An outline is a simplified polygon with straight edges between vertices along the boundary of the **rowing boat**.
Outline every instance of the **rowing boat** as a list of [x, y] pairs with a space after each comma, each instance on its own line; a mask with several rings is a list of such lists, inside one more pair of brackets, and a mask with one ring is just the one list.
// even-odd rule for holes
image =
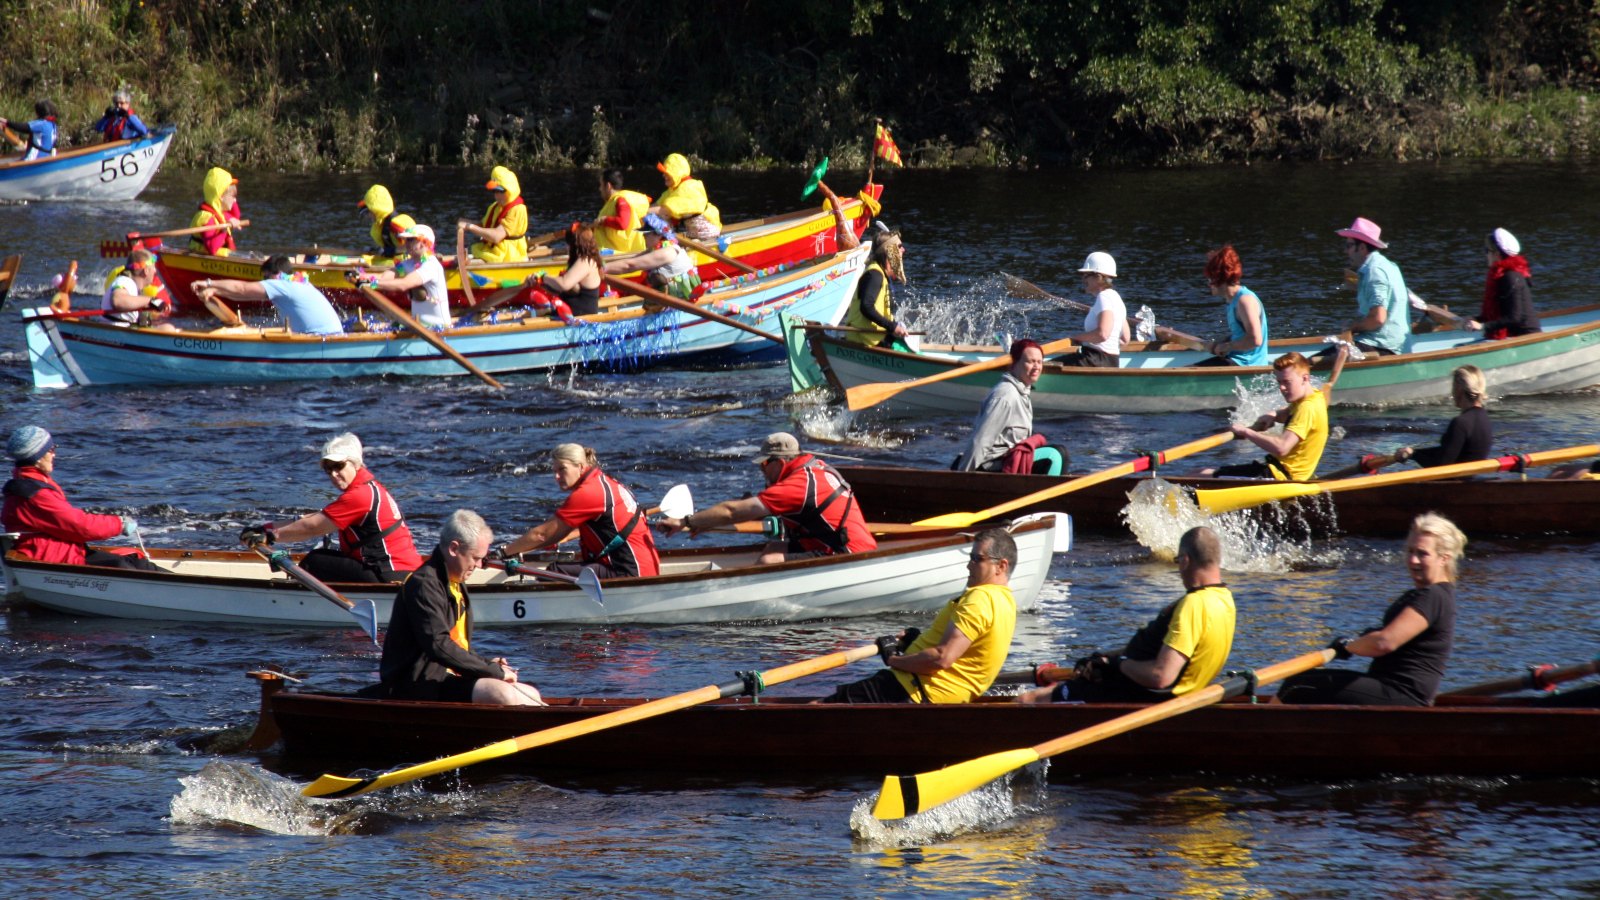
[[[572, 366], [624, 369], [697, 358], [761, 359], [781, 352], [777, 312], [806, 310], [809, 317], [837, 321], [852, 298], [871, 245], [755, 278], [739, 278], [712, 285], [695, 303], [703, 309], [756, 329], [755, 335], [729, 324], [676, 309], [654, 310], [635, 298], [606, 301], [601, 312], [570, 325], [550, 317], [498, 310], [490, 323], [466, 325], [440, 333], [445, 342], [485, 372], [497, 374]], [[336, 336], [292, 335], [279, 328], [242, 327], [175, 331], [119, 327], [101, 319], [96, 311], [61, 313], [42, 308], [22, 311], [35, 387], [46, 388], [98, 385], [247, 383], [374, 376], [437, 376], [465, 374], [464, 368], [432, 344], [404, 330], [354, 332]]]
[[[1279, 705], [1227, 702], [1169, 719], [1056, 757], [1050, 763], [1050, 777], [1129, 774], [1165, 776], [1200, 773], [1242, 776], [1365, 777], [1389, 774], [1505, 776], [1519, 775], [1591, 777], [1600, 766], [1600, 709], [1537, 708], [1526, 701], [1468, 699], [1429, 708]], [[803, 773], [876, 778], [890, 772], [921, 771], [1048, 740], [1138, 709], [1129, 704], [1055, 704], [1024, 706], [998, 696], [958, 705], [893, 704], [815, 705], [804, 698], [742, 697], [722, 700], [526, 751], [502, 763], [525, 770], [568, 770], [727, 774], [785, 777]], [[641, 699], [544, 697], [551, 705], [543, 708], [377, 700], [348, 695], [288, 689], [271, 673], [256, 673], [262, 680], [261, 714], [251, 746], [259, 750], [280, 742], [286, 761], [354, 760], [366, 765], [437, 758], [643, 703]], [[864, 673], [845, 670], [837, 680], [850, 681]], [[933, 735], [937, 739], [907, 740], [906, 735]]]
[[[1551, 534], [1600, 535], [1600, 481], [1507, 477], [1395, 484], [1293, 500], [1298, 516], [1318, 532], [1370, 536], [1404, 536], [1416, 514], [1432, 510], [1446, 516], [1472, 536], [1533, 536]], [[839, 471], [849, 481], [868, 521], [911, 522], [956, 511], [987, 508], [1071, 480], [1072, 476], [1019, 475], [840, 464]], [[1022, 513], [1057, 512], [1070, 513], [1075, 529], [1099, 533], [1127, 533], [1122, 514], [1132, 491], [1151, 477], [1142, 474], [1103, 482], [1023, 508]], [[1163, 479], [1187, 489], [1213, 489], [1272, 484], [1261, 480], [1221, 479], [1160, 473]]]
[[133, 199], [146, 188], [165, 158], [175, 133], [175, 126], [167, 125], [154, 130], [146, 138], [114, 141], [61, 151], [54, 155], [31, 160], [0, 163], [0, 200], [48, 201], [61, 200], [102, 202]]
[[[832, 209], [813, 208], [729, 225], [723, 231], [728, 245], [722, 254], [756, 270], [764, 270], [838, 252]], [[265, 258], [242, 253], [220, 258], [181, 247], [158, 244], [151, 248], [157, 255], [158, 270], [179, 310], [204, 311], [191, 285], [203, 279], [259, 280]], [[296, 268], [336, 303], [362, 304], [366, 303], [347, 277], [353, 270], [382, 271], [390, 267], [366, 264], [361, 257], [299, 255]], [[565, 267], [565, 253], [546, 253], [521, 263], [471, 263], [469, 273], [474, 276], [472, 286], [478, 292], [524, 282], [530, 275], [558, 275]], [[691, 250], [703, 281], [750, 273], [722, 261]], [[870, 220], [860, 199], [842, 200], [844, 212], [859, 237]], [[453, 264], [445, 270], [450, 305], [469, 305], [460, 283], [459, 271]]]
[[[496, 570], [479, 570], [470, 582], [476, 624], [485, 626], [560, 623], [705, 623], [745, 620], [795, 620], [934, 609], [963, 592], [973, 536], [948, 531], [928, 536], [882, 539], [874, 552], [755, 565], [761, 546], [666, 550], [661, 553], [661, 576], [605, 580], [602, 606], [573, 584], [540, 580]], [[168, 572], [153, 572], [38, 562], [7, 551], [3, 562], [11, 587], [32, 603], [67, 613], [133, 619], [281, 625], [349, 627], [349, 613], [269, 567], [255, 553], [150, 548], [149, 557]], [[1019, 561], [1010, 583], [1020, 608], [1031, 608], [1048, 574], [1057, 532], [1053, 516], [1015, 525]], [[355, 604], [372, 599], [381, 623], [388, 620], [396, 587], [338, 583], [330, 585]]]
[[[1413, 335], [1409, 353], [1385, 357], [1372, 356], [1346, 364], [1331, 401], [1340, 405], [1379, 406], [1444, 402], [1450, 395], [1451, 374], [1459, 365], [1476, 365], [1486, 373], [1497, 397], [1571, 391], [1600, 384], [1600, 304], [1558, 310], [1541, 317], [1542, 332], [1500, 340], [1485, 340], [1480, 333], [1452, 330]], [[1271, 367], [1195, 367], [1210, 354], [1155, 342], [1137, 342], [1126, 346], [1117, 369], [1076, 368], [1047, 364], [1031, 395], [1035, 414], [1173, 412], [1229, 408], [1239, 403], [1244, 384], [1259, 378], [1262, 392], [1271, 390]], [[859, 385], [925, 378], [1004, 353], [1000, 347], [923, 345], [919, 354], [848, 343], [820, 327], [807, 327], [807, 340], [831, 387], [839, 394]], [[906, 389], [883, 403], [881, 408], [897, 414], [937, 412], [975, 413], [1005, 370], [992, 369]], [[1309, 337], [1270, 342], [1272, 357], [1293, 350], [1309, 355], [1329, 346], [1322, 338]]]

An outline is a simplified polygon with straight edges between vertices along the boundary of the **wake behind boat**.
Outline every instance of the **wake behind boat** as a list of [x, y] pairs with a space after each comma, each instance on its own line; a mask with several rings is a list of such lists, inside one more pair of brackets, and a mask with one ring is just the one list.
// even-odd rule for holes
[[0, 163], [0, 200], [48, 201], [59, 200], [104, 202], [133, 199], [146, 188], [164, 160], [175, 134], [175, 126], [167, 125], [154, 130], [144, 139], [114, 141], [61, 151], [54, 155], [31, 160]]
[[[815, 260], [757, 278], [743, 277], [712, 285], [696, 302], [706, 316], [676, 309], [652, 310], [646, 302], [631, 297], [605, 300], [601, 312], [570, 325], [545, 316], [497, 312], [488, 324], [471, 324], [439, 333], [445, 342], [485, 372], [498, 374], [583, 364], [632, 369], [651, 364], [720, 354], [744, 361], [782, 353], [777, 312], [793, 312], [824, 321], [837, 321], [852, 297], [871, 247], [869, 243], [852, 251]], [[35, 387], [48, 388], [97, 385], [246, 383], [373, 376], [437, 376], [465, 374], [465, 369], [430, 343], [406, 331], [359, 332], [333, 336], [294, 335], [279, 328], [233, 328], [171, 331], [118, 327], [101, 319], [97, 311], [55, 313], [43, 307], [22, 312]], [[711, 319], [710, 314], [734, 320], [733, 324]]]
[[[1544, 331], [1500, 340], [1484, 340], [1479, 333], [1449, 330], [1413, 335], [1409, 353], [1347, 362], [1331, 402], [1342, 405], [1379, 406], [1438, 402], [1449, 395], [1453, 369], [1468, 364], [1481, 368], [1499, 396], [1566, 392], [1600, 384], [1600, 308], [1600, 304], [1560, 309], [1540, 317]], [[1238, 401], [1238, 382], [1271, 375], [1271, 367], [1195, 367], [1211, 354], [1157, 342], [1138, 342], [1124, 346], [1119, 368], [1073, 368], [1047, 364], [1031, 395], [1035, 415], [1070, 413], [1179, 412], [1233, 407]], [[858, 386], [920, 379], [1004, 354], [1004, 348], [923, 344], [921, 353], [907, 353], [845, 342], [818, 326], [806, 330], [806, 339], [830, 386], [840, 394]], [[914, 414], [930, 411], [971, 414], [977, 411], [1004, 371], [995, 368], [903, 390], [881, 404], [889, 413]], [[1319, 337], [1271, 341], [1271, 357], [1295, 350], [1308, 355], [1329, 346]]]
[[[661, 554], [661, 576], [605, 580], [602, 606], [575, 585], [511, 576], [500, 570], [478, 570], [470, 580], [475, 623], [480, 626], [577, 622], [704, 623], [743, 620], [794, 620], [935, 609], [963, 592], [967, 581], [973, 535], [947, 531], [930, 535], [880, 539], [877, 551], [756, 566], [760, 546], [665, 550]], [[336, 627], [350, 627], [350, 614], [284, 575], [275, 573], [255, 553], [151, 548], [150, 557], [167, 573], [37, 562], [8, 551], [3, 559], [10, 586], [35, 604], [68, 613], [134, 619]], [[1010, 583], [1020, 609], [1031, 608], [1046, 578], [1059, 534], [1054, 517], [1014, 525], [1019, 561]], [[374, 602], [380, 623], [389, 621], [396, 585], [333, 584], [352, 603]]]

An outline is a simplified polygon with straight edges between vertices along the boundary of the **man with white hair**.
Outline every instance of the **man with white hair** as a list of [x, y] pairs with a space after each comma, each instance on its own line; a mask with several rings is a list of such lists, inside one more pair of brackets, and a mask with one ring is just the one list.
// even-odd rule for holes
[[473, 615], [466, 583], [488, 555], [492, 533], [481, 516], [471, 510], [456, 510], [442, 527], [438, 546], [425, 564], [410, 575], [397, 593], [385, 637], [380, 666], [382, 694], [389, 698], [505, 705], [545, 705], [535, 687], [518, 681], [518, 672], [503, 658], [486, 659], [471, 650]]
[[106, 109], [104, 116], [94, 124], [94, 130], [102, 134], [106, 142], [121, 140], [136, 140], [149, 136], [150, 131], [133, 110], [131, 104], [131, 94], [127, 88], [120, 88], [115, 92], [112, 105]]
[[300, 565], [305, 571], [321, 580], [361, 583], [397, 582], [423, 563], [396, 501], [364, 465], [362, 444], [357, 436], [347, 432], [326, 441], [321, 453], [321, 467], [341, 494], [322, 510], [285, 523], [268, 522], [242, 530], [239, 541], [246, 544], [302, 541], [338, 531], [339, 550], [320, 548], [307, 552]]

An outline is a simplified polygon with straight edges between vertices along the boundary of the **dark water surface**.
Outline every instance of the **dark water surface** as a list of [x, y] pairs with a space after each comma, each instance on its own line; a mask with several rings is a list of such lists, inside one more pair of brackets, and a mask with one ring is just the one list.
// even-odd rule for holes
[[[14, 896], [829, 896], [1588, 897], [1600, 894], [1600, 847], [1589, 824], [1600, 810], [1600, 782], [1383, 778], [1329, 783], [1278, 780], [1100, 779], [1012, 799], [984, 796], [986, 826], [954, 837], [901, 833], [899, 848], [852, 836], [851, 816], [885, 773], [800, 783], [746, 781], [730, 759], [728, 779], [678, 783], [631, 774], [623, 748], [616, 771], [568, 780], [476, 773], [340, 804], [304, 804], [268, 758], [188, 752], [191, 739], [249, 721], [256, 694], [245, 670], [279, 663], [323, 686], [350, 689], [374, 678], [377, 655], [352, 632], [94, 621], [12, 606], [0, 629], [0, 867]], [[347, 428], [364, 438], [369, 464], [400, 500], [427, 550], [442, 518], [459, 505], [480, 509], [501, 536], [546, 518], [560, 496], [543, 463], [550, 446], [571, 439], [596, 447], [605, 465], [649, 499], [687, 481], [703, 505], [759, 486], [748, 458], [766, 432], [797, 429], [812, 446], [871, 460], [941, 466], [956, 452], [966, 416], [890, 422], [786, 404], [782, 369], [512, 376], [503, 395], [464, 379], [35, 393], [14, 312], [0, 320], [0, 432], [31, 421], [58, 435], [58, 477], [78, 505], [137, 516], [150, 545], [230, 547], [240, 526], [320, 508], [331, 492], [314, 459], [322, 439]], [[1234, 240], [1279, 335], [1324, 333], [1352, 312], [1337, 229], [1359, 214], [1381, 222], [1414, 290], [1431, 301], [1475, 311], [1482, 290], [1482, 235], [1504, 225], [1524, 241], [1543, 309], [1591, 301], [1600, 252], [1600, 172], [1568, 165], [1280, 165], [1203, 171], [895, 174], [884, 218], [905, 230], [912, 286], [902, 300], [932, 330], [1057, 335], [1077, 317], [1001, 296], [996, 272], [1008, 271], [1070, 296], [1084, 254], [1102, 248], [1118, 257], [1123, 296], [1184, 331], [1215, 333], [1222, 319], [1199, 274], [1206, 248]], [[784, 625], [484, 629], [479, 649], [512, 658], [551, 695], [663, 695], [859, 643], [907, 624], [908, 616]], [[1592, 543], [1559, 538], [1474, 542], [1463, 574], [1458, 642], [1447, 686], [1507, 675], [1528, 662], [1581, 662], [1600, 648]], [[1241, 623], [1233, 660], [1263, 666], [1368, 626], [1408, 583], [1396, 544], [1288, 531], [1265, 547], [1230, 544]], [[1175, 574], [1131, 539], [1097, 538], [1058, 558], [1037, 610], [1020, 618], [1012, 663], [1064, 659], [1119, 642], [1179, 590]], [[141, 200], [104, 209], [44, 204], [0, 207], [0, 253], [26, 254], [16, 301], [34, 302], [69, 258], [81, 260], [84, 306], [113, 263], [95, 258], [100, 239], [188, 224], [200, 173], [165, 172]], [[366, 216], [354, 207], [369, 177], [245, 174], [246, 248], [362, 242]], [[1039, 422], [1087, 470], [1222, 429], [1222, 413], [1070, 417]], [[1600, 402], [1588, 393], [1495, 404], [1500, 449], [1540, 449], [1592, 441]], [[1338, 411], [1328, 461], [1429, 441], [1448, 416], [1446, 407]], [[385, 178], [403, 205], [440, 230], [486, 203], [481, 172], [430, 172]], [[728, 221], [794, 208], [803, 175], [712, 174], [708, 182]], [[594, 211], [588, 176], [526, 178], [535, 232]], [[799, 696], [872, 670], [866, 666], [773, 689]]]

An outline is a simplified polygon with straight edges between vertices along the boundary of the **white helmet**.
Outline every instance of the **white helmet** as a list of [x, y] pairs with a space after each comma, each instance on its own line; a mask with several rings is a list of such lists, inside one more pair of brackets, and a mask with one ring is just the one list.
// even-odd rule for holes
[[1078, 270], [1079, 273], [1095, 273], [1111, 278], [1117, 277], [1117, 272], [1115, 260], [1109, 253], [1096, 251], [1089, 254], [1084, 263], [1083, 267]]

